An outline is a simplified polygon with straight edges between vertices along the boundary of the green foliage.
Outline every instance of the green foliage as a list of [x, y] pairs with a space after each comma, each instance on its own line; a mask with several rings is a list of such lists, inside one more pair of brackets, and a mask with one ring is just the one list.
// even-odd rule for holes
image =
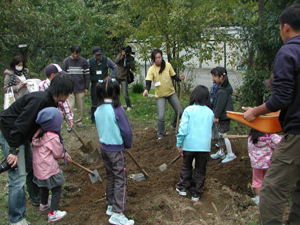
[[143, 93], [143, 92], [145, 88], [145, 86], [141, 83], [136, 83], [131, 86], [132, 92], [138, 94]]
[[[241, 102], [241, 104], [254, 106], [262, 104], [270, 95], [269, 91], [264, 86], [263, 81], [269, 78], [273, 68], [273, 64], [276, 54], [282, 45], [283, 43], [280, 36], [279, 27], [279, 22], [278, 20], [279, 16], [286, 6], [294, 3], [294, 1], [284, 0], [278, 1], [266, 1], [262, 8], [258, 9], [258, 3], [253, 1], [245, 1], [243, 7], [237, 8], [234, 13], [238, 16], [236, 21], [237, 25], [241, 26], [240, 37], [244, 40], [244, 44], [246, 51], [242, 51], [242, 58], [244, 63], [247, 64], [247, 70], [243, 77], [243, 86], [239, 91], [238, 98]], [[260, 17], [259, 11], [263, 12]]]
[[254, 106], [259, 104], [256, 104], [257, 98], [263, 97], [261, 98], [265, 101], [266, 100], [270, 97], [270, 91], [266, 88], [264, 84], [264, 80], [269, 79], [271, 74], [267, 69], [261, 70], [248, 69], [242, 77], [243, 81], [243, 84], [240, 89], [237, 89], [236, 100], [236, 101], [240, 103], [241, 106]]

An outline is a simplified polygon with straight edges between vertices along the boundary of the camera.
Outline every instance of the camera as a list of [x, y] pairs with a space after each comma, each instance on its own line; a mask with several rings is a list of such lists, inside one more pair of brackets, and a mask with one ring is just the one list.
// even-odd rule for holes
[[4, 160], [0, 165], [0, 173], [4, 172], [8, 170], [16, 168], [16, 166], [12, 168], [11, 169], [11, 164], [10, 166], [6, 160]]
[[132, 52], [132, 48], [129, 46], [126, 47], [121, 50], [124, 50], [126, 55], [127, 55], [127, 56], [131, 54], [134, 55], [135, 55], [135, 52]]

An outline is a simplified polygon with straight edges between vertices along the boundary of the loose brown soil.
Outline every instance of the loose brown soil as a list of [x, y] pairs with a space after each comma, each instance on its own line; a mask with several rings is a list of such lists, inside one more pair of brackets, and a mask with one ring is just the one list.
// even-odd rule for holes
[[[182, 160], [180, 159], [165, 171], [160, 171], [159, 166], [170, 161], [178, 155], [175, 145], [176, 141], [175, 132], [169, 128], [167, 136], [157, 141], [155, 125], [146, 127], [137, 123], [131, 122], [133, 133], [133, 145], [130, 151], [139, 163], [149, 175], [148, 179], [139, 182], [129, 178], [127, 192], [126, 216], [135, 220], [135, 224], [217, 224], [258, 224], [258, 208], [250, 199], [253, 195], [251, 190], [252, 170], [248, 156], [246, 139], [231, 139], [233, 150], [237, 157], [234, 161], [224, 164], [219, 160], [210, 160], [207, 166], [207, 177], [204, 189], [204, 193], [199, 202], [192, 202], [189, 195], [185, 197], [179, 196], [175, 189], [175, 185], [179, 180], [179, 173]], [[87, 172], [73, 165], [65, 166], [61, 165], [66, 181], [63, 187], [63, 195], [60, 202], [60, 210], [66, 210], [69, 214], [61, 221], [56, 224], [108, 224], [109, 217], [105, 214], [106, 208], [105, 195], [106, 177], [105, 170], [101, 158], [95, 163], [90, 163], [82, 158], [79, 148], [81, 144], [73, 133], [65, 133], [64, 138], [66, 147], [73, 160], [92, 170], [97, 169], [103, 181], [92, 184]], [[91, 140], [99, 150], [100, 145], [96, 128], [92, 126], [86, 129], [76, 130], [86, 142]], [[142, 172], [127, 154], [126, 158], [128, 175]], [[216, 152], [215, 142], [212, 142], [212, 152]], [[28, 199], [28, 207], [32, 207]], [[36, 221], [29, 221], [37, 225]]]

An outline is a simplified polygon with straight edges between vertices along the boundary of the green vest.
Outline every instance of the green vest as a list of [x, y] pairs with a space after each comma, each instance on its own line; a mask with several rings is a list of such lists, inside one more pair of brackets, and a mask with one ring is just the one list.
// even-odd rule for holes
[[[101, 63], [97, 63], [94, 57], [89, 59], [90, 78], [91, 81], [95, 81], [102, 80], [106, 77], [108, 76], [107, 58], [108, 57], [102, 56], [102, 60]], [[101, 74], [97, 74], [97, 71], [101, 71]]]

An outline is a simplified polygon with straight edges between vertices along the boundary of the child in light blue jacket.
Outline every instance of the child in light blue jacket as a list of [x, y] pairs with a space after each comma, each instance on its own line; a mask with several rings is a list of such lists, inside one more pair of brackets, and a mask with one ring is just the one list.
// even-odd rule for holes
[[[190, 105], [184, 110], [179, 128], [179, 132], [177, 136], [177, 149], [181, 152], [183, 152], [183, 160], [180, 172], [180, 181], [176, 185], [176, 190], [182, 197], [187, 195], [186, 191], [188, 190], [192, 197], [190, 198], [194, 201], [198, 201], [203, 192], [203, 188], [206, 175], [206, 166], [209, 159], [209, 154], [211, 146], [211, 137], [214, 115], [210, 107], [210, 97], [208, 89], [202, 85], [198, 85], [193, 91], [190, 98]], [[195, 158], [195, 164], [194, 175], [193, 170], [192, 163]]]
[[132, 142], [132, 130], [123, 108], [120, 103], [120, 90], [119, 83], [113, 78], [107, 78], [103, 80], [100, 80], [96, 85], [96, 93], [99, 106], [97, 108], [94, 114], [95, 120], [100, 142], [101, 142], [101, 155], [106, 171], [107, 178], [106, 191], [106, 201], [107, 207], [106, 214], [110, 216], [109, 221], [110, 224], [120, 225], [124, 224], [131, 225], [135, 224], [133, 220], [128, 220], [123, 213], [126, 209], [126, 191], [128, 180], [127, 181], [125, 149], [131, 148]]

